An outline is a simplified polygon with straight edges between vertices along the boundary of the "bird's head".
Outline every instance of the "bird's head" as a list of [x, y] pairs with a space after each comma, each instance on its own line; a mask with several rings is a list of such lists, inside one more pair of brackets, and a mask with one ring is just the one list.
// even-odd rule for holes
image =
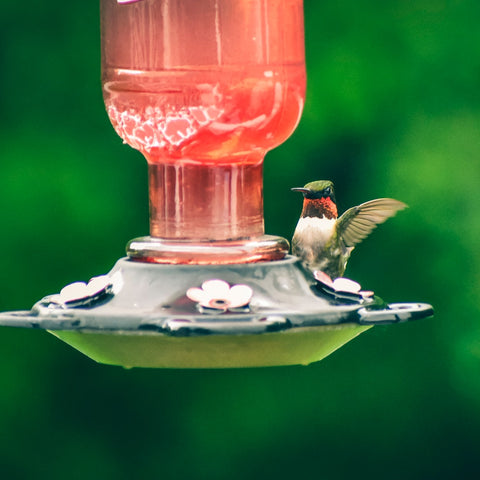
[[304, 195], [304, 202], [302, 216], [318, 217], [337, 218], [338, 215], [337, 210], [333, 182], [329, 180], [318, 180], [306, 184], [304, 187], [297, 187], [290, 190], [300, 192]]
[[293, 188], [290, 190], [301, 192], [306, 199], [313, 199], [330, 198], [336, 204], [335, 200], [334, 187], [333, 182], [329, 180], [318, 180], [306, 184], [304, 187], [299, 187]]

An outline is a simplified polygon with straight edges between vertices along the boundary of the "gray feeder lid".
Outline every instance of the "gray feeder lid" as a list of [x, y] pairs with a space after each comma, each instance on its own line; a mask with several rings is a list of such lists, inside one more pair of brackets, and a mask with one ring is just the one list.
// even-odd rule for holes
[[129, 367], [200, 368], [242, 367], [305, 364], [320, 360], [362, 332], [374, 325], [403, 322], [430, 316], [434, 313], [430, 305], [422, 303], [405, 303], [385, 304], [370, 292], [345, 291], [323, 282], [305, 269], [296, 257], [288, 256], [285, 260], [231, 265], [166, 265], [138, 262], [125, 258], [119, 260], [109, 274], [92, 280], [89, 284], [73, 284], [57, 295], [46, 296], [29, 311], [0, 313], [0, 326], [45, 329], [98, 362]]

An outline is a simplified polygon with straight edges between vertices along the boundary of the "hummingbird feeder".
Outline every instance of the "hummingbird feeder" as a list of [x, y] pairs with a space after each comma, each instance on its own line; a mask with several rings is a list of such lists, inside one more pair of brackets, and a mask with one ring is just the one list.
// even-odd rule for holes
[[297, 257], [288, 255], [289, 245], [286, 239], [264, 233], [262, 165], [265, 153], [284, 142], [296, 128], [302, 112], [305, 90], [303, 0], [101, 0], [102, 86], [107, 113], [114, 128], [123, 141], [143, 154], [149, 166], [150, 235], [132, 240], [127, 247], [127, 257], [119, 259], [109, 274], [66, 286], [60, 293], [43, 298], [28, 311], [7, 312], [0, 315], [0, 325], [44, 329], [98, 362], [128, 367], [213, 368], [307, 364], [321, 359], [372, 326], [431, 316], [432, 306], [420, 303], [383, 304], [377, 297], [345, 279], [333, 282], [305, 268]]

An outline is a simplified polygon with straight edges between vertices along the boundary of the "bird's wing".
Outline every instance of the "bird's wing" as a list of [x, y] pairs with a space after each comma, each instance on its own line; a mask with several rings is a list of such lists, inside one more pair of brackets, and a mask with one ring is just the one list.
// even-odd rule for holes
[[388, 198], [381, 198], [366, 202], [360, 205], [348, 209], [337, 221], [337, 234], [346, 247], [353, 247], [367, 237], [376, 226], [384, 222], [390, 217], [394, 216], [396, 212], [408, 206], [402, 202]]

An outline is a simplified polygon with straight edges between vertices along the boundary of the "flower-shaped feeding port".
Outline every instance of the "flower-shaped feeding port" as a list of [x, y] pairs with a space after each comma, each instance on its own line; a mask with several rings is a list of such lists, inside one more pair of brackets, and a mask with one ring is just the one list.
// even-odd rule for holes
[[118, 271], [114, 276], [107, 275], [103, 275], [91, 278], [88, 283], [79, 281], [69, 284], [62, 288], [58, 294], [49, 295], [39, 302], [42, 306], [53, 309], [58, 308], [62, 309], [71, 308], [91, 308], [101, 302], [103, 302], [110, 298], [118, 292], [122, 283], [121, 276]]
[[201, 288], [190, 288], [186, 293], [187, 297], [194, 302], [196, 302], [198, 310], [202, 313], [207, 313], [216, 314], [220, 312], [249, 312], [249, 304], [253, 294], [253, 290], [248, 285], [240, 284], [230, 286], [227, 282], [217, 279], [213, 279], [203, 282]]
[[365, 302], [372, 301], [374, 296], [374, 292], [369, 290], [362, 290], [361, 285], [356, 281], [343, 277], [339, 277], [334, 280], [324, 272], [318, 270], [313, 272], [313, 276], [317, 282], [317, 287], [326, 293], [329, 294], [338, 299], [349, 300], [356, 302]]

